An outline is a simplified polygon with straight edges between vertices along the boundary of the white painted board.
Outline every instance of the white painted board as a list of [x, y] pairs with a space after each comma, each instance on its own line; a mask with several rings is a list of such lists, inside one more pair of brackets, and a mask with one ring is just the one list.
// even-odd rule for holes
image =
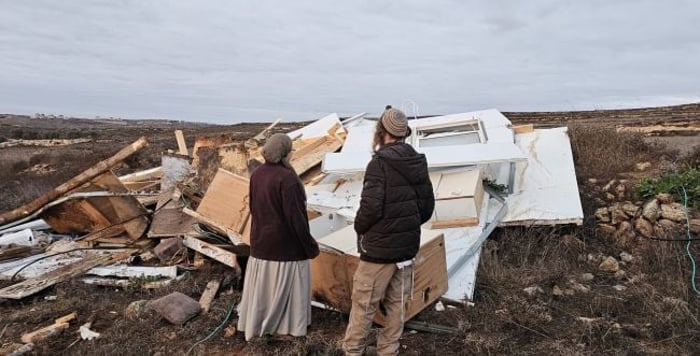
[[[485, 144], [480, 144], [453, 146], [429, 147], [419, 148], [418, 151], [425, 154], [430, 168], [464, 166], [503, 162], [512, 162], [525, 161], [527, 157], [520, 148], [513, 143], [487, 143]], [[323, 172], [339, 173], [360, 172], [365, 170], [367, 165], [371, 159], [371, 153], [367, 152], [327, 153], [322, 164]]]
[[581, 204], [570, 142], [566, 128], [554, 128], [552, 129], [538, 129], [533, 132], [516, 135], [516, 143], [528, 156], [528, 161], [518, 163], [516, 182], [513, 193], [507, 197], [508, 211], [501, 225], [547, 225], [573, 223], [580, 225], [583, 221], [583, 212]]
[[335, 112], [322, 118], [312, 123], [301, 128], [288, 133], [288, 136], [293, 139], [300, 137], [306, 139], [317, 137], [326, 136], [331, 128], [335, 125], [339, 125], [336, 133], [343, 133], [345, 130], [340, 121], [339, 117]]

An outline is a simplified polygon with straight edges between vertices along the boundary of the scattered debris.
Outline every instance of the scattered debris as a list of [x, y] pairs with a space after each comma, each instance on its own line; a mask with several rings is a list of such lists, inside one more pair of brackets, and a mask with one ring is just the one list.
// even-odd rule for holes
[[591, 281], [595, 278], [593, 274], [591, 273], [583, 273], [581, 276], [581, 280], [585, 282], [587, 282]]
[[621, 252], [620, 255], [619, 254], [621, 260], [627, 263], [632, 262], [634, 259], [634, 257], [630, 254], [626, 252]]
[[524, 288], [523, 291], [528, 295], [532, 297], [533, 296], [539, 293], [543, 293], [544, 292], [541, 287], [537, 286], [532, 286], [530, 287]]
[[203, 313], [208, 313], [211, 306], [211, 304], [215, 297], [221, 285], [221, 280], [220, 279], [214, 280], [209, 281], [205, 289], [200, 298], [199, 303], [201, 307]]
[[445, 307], [441, 301], [438, 301], [435, 306], [435, 310], [439, 312], [442, 312], [446, 310]]
[[26, 344], [31, 343], [35, 343], [62, 332], [68, 328], [71, 321], [77, 318], [77, 314], [75, 312], [62, 317], [55, 320], [54, 324], [50, 325], [26, 334], [22, 335], [21, 341]]

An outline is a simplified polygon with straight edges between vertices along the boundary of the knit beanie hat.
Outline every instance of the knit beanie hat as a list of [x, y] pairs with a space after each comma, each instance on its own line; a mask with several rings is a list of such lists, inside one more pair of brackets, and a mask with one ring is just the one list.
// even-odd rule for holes
[[292, 148], [292, 140], [288, 135], [279, 133], [275, 134], [268, 138], [262, 150], [262, 155], [267, 163], [278, 163], [284, 159], [291, 152]]
[[407, 136], [408, 132], [408, 124], [406, 116], [403, 112], [397, 109], [388, 106], [386, 110], [382, 114], [380, 119], [383, 126], [388, 133], [395, 137], [402, 138]]

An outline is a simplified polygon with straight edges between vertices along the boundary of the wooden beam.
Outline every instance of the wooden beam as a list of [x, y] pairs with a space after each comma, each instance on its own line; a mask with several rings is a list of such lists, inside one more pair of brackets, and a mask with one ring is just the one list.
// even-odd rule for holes
[[74, 312], [62, 317], [55, 320], [54, 324], [47, 326], [26, 334], [22, 335], [21, 340], [24, 343], [35, 343], [44, 340], [49, 337], [61, 333], [69, 327], [69, 322], [77, 318], [77, 313]]
[[119, 180], [123, 183], [131, 183], [156, 180], [161, 178], [163, 174], [163, 170], [162, 167], [155, 167], [153, 168], [136, 172], [119, 177]]
[[178, 146], [178, 153], [181, 155], [187, 156], [188, 155], [188, 151], [184, 135], [182, 130], [175, 130], [175, 135]]
[[462, 227], [470, 227], [478, 225], [479, 221], [477, 217], [470, 217], [466, 218], [447, 220], [437, 220], [431, 222], [431, 229], [442, 229]]
[[106, 255], [93, 255], [86, 257], [79, 261], [59, 268], [32, 279], [28, 279], [19, 283], [0, 289], [0, 298], [13, 299], [20, 299], [34, 294], [51, 286], [69, 279], [83, 274], [94, 267], [111, 264], [127, 258], [133, 253], [137, 251], [136, 249], [128, 249], [123, 251]]
[[111, 157], [96, 164], [73, 178], [53, 189], [45, 193], [33, 201], [15, 209], [4, 213], [0, 215], [0, 225], [26, 217], [33, 213], [52, 201], [57, 199], [67, 193], [107, 171], [128, 157], [147, 146], [148, 142], [145, 137], [141, 137], [135, 142], [124, 148]]
[[534, 125], [532, 124], [525, 124], [523, 125], [517, 125], [512, 127], [514, 134], [517, 134], [530, 133], [534, 131]]
[[187, 247], [228, 266], [234, 268], [240, 274], [240, 268], [237, 262], [235, 254], [221, 248], [198, 239], [195, 237], [186, 235], [182, 243]]
[[252, 138], [258, 141], [264, 140], [266, 137], [269, 131], [282, 121], [282, 118], [278, 118], [271, 124], [255, 136]]
[[32, 247], [28, 246], [15, 246], [0, 250], [0, 261], [2, 261], [13, 258], [24, 257], [30, 255], [32, 251]]
[[202, 308], [203, 314], [208, 312], [215, 297], [217, 292], [221, 285], [221, 279], [216, 279], [218, 280], [213, 280], [209, 281], [203, 293], [200, 298], [199, 302]]

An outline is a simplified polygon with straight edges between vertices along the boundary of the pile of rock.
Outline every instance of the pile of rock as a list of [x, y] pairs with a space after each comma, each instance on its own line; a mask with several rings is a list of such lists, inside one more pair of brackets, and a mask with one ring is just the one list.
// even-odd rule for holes
[[681, 204], [673, 201], [673, 197], [668, 194], [661, 194], [646, 202], [633, 202], [629, 201], [615, 202], [611, 205], [598, 208], [595, 213], [599, 231], [613, 235], [624, 242], [628, 242], [637, 237], [682, 238], [677, 236], [685, 231], [688, 219], [692, 233], [700, 233], [700, 220], [695, 212], [689, 209], [686, 216], [685, 207]]

